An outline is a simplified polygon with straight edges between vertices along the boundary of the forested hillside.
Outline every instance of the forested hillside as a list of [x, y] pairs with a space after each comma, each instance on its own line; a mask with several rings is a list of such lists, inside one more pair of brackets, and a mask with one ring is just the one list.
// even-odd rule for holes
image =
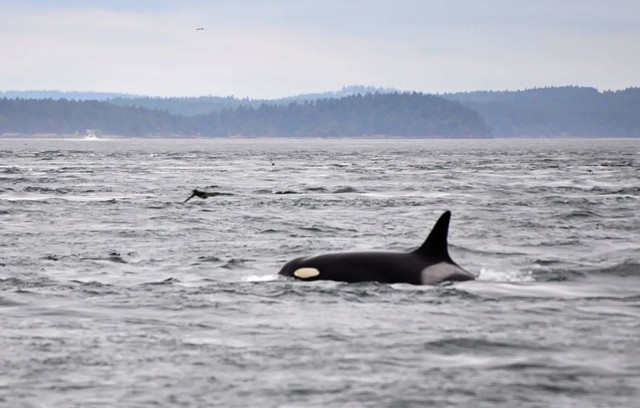
[[71, 135], [78, 133], [84, 134], [87, 129], [97, 130], [103, 133], [125, 136], [178, 135], [185, 135], [195, 131], [190, 122], [182, 117], [169, 114], [165, 112], [138, 108], [115, 106], [106, 102], [94, 101], [71, 101], [64, 99], [57, 100], [47, 99], [12, 99], [2, 98], [0, 102], [0, 134], [48, 134]]
[[625, 90], [600, 92], [594, 88], [580, 87], [557, 87], [553, 88], [540, 88], [521, 91], [511, 91], [497, 92], [489, 91], [441, 95], [476, 110], [490, 127], [492, 136], [501, 137], [568, 137], [640, 137], [640, 88], [630, 88]]
[[395, 90], [355, 85], [341, 88], [342, 90], [319, 93], [303, 94], [276, 99], [260, 99], [238, 98], [231, 96], [222, 97], [218, 96], [183, 97], [141, 97], [123, 96], [106, 99], [109, 103], [119, 106], [141, 107], [151, 109], [163, 110], [170, 113], [185, 116], [194, 116], [231, 109], [235, 109], [240, 106], [258, 108], [262, 105], [287, 105], [293, 102], [301, 103], [314, 101], [322, 99], [338, 99], [350, 96], [384, 93], [394, 93]]
[[243, 99], [239, 99], [232, 96], [225, 97], [209, 96], [203, 96], [199, 97], [136, 97], [132, 98], [126, 97], [119, 97], [106, 100], [110, 104], [123, 107], [138, 107], [153, 110], [161, 110], [173, 114], [183, 116], [192, 116], [203, 115], [227, 109], [235, 109], [240, 106], [249, 106], [258, 107], [264, 103], [275, 103], [270, 101]]
[[[109, 94], [47, 92], [51, 99], [0, 98], [0, 134], [83, 134], [86, 129], [98, 129], [101, 133], [127, 136], [348, 136], [468, 137], [640, 137], [640, 88], [600, 92], [594, 88], [576, 87], [541, 88], [519, 91], [489, 91], [449, 94], [438, 96], [415, 93], [399, 93], [386, 89], [352, 86], [337, 92], [301, 95], [273, 100], [238, 99], [233, 97], [157, 98]], [[53, 99], [57, 96], [78, 96], [77, 100]], [[93, 96], [100, 97], [104, 101], [82, 100]]]
[[280, 105], [263, 104], [257, 107], [243, 105], [208, 114], [189, 117], [171, 114], [164, 111], [135, 107], [116, 106], [106, 102], [88, 101], [17, 99], [0, 98], [0, 134], [36, 134], [40, 133], [69, 134], [83, 133], [87, 129], [99, 130], [101, 133], [128, 136], [352, 136], [460, 137], [481, 137], [487, 135], [488, 127], [476, 112], [459, 104], [437, 96], [414, 93], [357, 95], [336, 99], [325, 99]]
[[292, 136], [355, 136], [378, 135], [421, 137], [429, 136], [434, 137], [444, 136], [451, 137], [479, 137], [487, 134], [488, 128], [476, 112], [461, 105], [435, 96], [416, 93], [404, 94], [381, 94], [356, 95], [338, 99], [323, 99], [301, 103], [293, 102], [285, 106], [270, 105], [264, 104], [257, 108], [242, 106], [234, 110], [225, 110], [197, 118], [201, 128], [209, 130], [219, 136], [238, 134], [249, 136], [271, 135]]

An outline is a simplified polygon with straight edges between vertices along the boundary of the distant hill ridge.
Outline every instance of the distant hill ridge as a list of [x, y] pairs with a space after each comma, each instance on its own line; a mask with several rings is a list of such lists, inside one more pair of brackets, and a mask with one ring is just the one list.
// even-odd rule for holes
[[640, 137], [640, 88], [628, 88], [624, 90], [599, 92], [596, 88], [567, 86], [557, 87], [536, 88], [520, 91], [487, 91], [447, 94], [441, 96], [447, 99], [458, 102], [477, 111], [492, 129], [492, 135], [514, 137], [555, 137], [562, 136], [585, 137]]
[[476, 112], [457, 103], [437, 96], [417, 93], [376, 93], [299, 102], [293, 101], [286, 104], [261, 104], [257, 107], [241, 104], [235, 107], [193, 116], [176, 115], [162, 110], [133, 106], [117, 106], [108, 101], [53, 99], [0, 99], [0, 134], [84, 134], [86, 129], [92, 129], [104, 134], [131, 136], [292, 136], [300, 137], [315, 136], [395, 136], [418, 137], [481, 137], [487, 135], [488, 127]]
[[[501, 137], [640, 137], [640, 87], [616, 91], [602, 91], [589, 87], [566, 86], [538, 88], [515, 91], [481, 91], [441, 94], [429, 96], [454, 102], [470, 111], [477, 113], [483, 124], [468, 134]], [[286, 119], [300, 124], [299, 118], [291, 116], [294, 110], [284, 109], [291, 104], [306, 106], [304, 115], [309, 115], [312, 110], [326, 106], [316, 101], [342, 100], [355, 96], [374, 95], [381, 99], [383, 95], [405, 95], [393, 100], [399, 104], [411, 95], [425, 95], [420, 93], [400, 93], [393, 89], [356, 85], [343, 88], [339, 91], [299, 95], [272, 100], [213, 96], [161, 98], [112, 93], [89, 92], [27, 91], [1, 92], [0, 97], [24, 99], [74, 100], [78, 101], [99, 100], [114, 106], [132, 109], [138, 113], [143, 109], [180, 117], [167, 120], [175, 124], [184, 118], [183, 124], [173, 130], [180, 134], [191, 131], [203, 134], [229, 135], [238, 129], [228, 128], [221, 130], [231, 122], [231, 117], [244, 118], [255, 123], [259, 115], [265, 128], [257, 127], [249, 132], [253, 135], [287, 131], [295, 135], [297, 131], [287, 128]], [[370, 127], [350, 124], [343, 120], [344, 129], [338, 129], [333, 124], [331, 133], [342, 132], [344, 136], [354, 135], [353, 131], [360, 126], [361, 135], [377, 134]], [[390, 118], [396, 113], [393, 106], [379, 107], [375, 114]], [[409, 136], [400, 131], [405, 125], [397, 121], [396, 132], [387, 128], [381, 135]], [[204, 129], [202, 124], [207, 116], [221, 118], [213, 129], [211, 121]], [[267, 113], [278, 116], [281, 123], [276, 127], [274, 119], [266, 120], [263, 116]], [[415, 122], [420, 121], [420, 117], [404, 117], [404, 121]], [[355, 124], [371, 119], [352, 117]], [[0, 129], [6, 128], [6, 114], [3, 127], [0, 115]], [[336, 120], [324, 117], [325, 124]], [[421, 115], [420, 111], [413, 111], [412, 116]], [[237, 127], [242, 127], [239, 119], [235, 119]], [[327, 133], [318, 127], [319, 135]], [[433, 131], [422, 136], [434, 136]], [[340, 115], [340, 111], [334, 111], [333, 115]], [[296, 112], [302, 114], [303, 109], [299, 108]], [[281, 107], [272, 110], [267, 107]]]
[[83, 101], [88, 100], [104, 101], [105, 100], [117, 98], [132, 98], [143, 97], [140, 95], [136, 95], [121, 93], [97, 92], [66, 91], [50, 90], [30, 90], [26, 91], [0, 91], [0, 98], [39, 99], [51, 99], [55, 100], [62, 99]]
[[[81, 100], [104, 100], [118, 98], [139, 98], [162, 99], [187, 99], [191, 98], [195, 99], [211, 97], [212, 98], [219, 98], [219, 96], [175, 97], [162, 97], [146, 95], [123, 93], [108, 92], [86, 91], [36, 90], [9, 90], [5, 91], [0, 91], [0, 97], [30, 99], [58, 99]], [[370, 93], [388, 93], [399, 92], [399, 90], [391, 88], [386, 88], [363, 85], [350, 85], [344, 87], [337, 91], [329, 91], [317, 93], [300, 94], [282, 98], [268, 99], [264, 99], [236, 98], [239, 100], [268, 101], [281, 101], [300, 100], [302, 99], [309, 100], [325, 98], [338, 98], [358, 94], [364, 95]], [[234, 98], [232, 95], [227, 97]]]

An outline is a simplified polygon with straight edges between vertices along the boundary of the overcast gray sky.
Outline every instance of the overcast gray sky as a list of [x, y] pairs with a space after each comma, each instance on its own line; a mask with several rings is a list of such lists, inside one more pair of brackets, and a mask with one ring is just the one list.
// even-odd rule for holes
[[273, 98], [303, 93], [337, 90], [346, 85], [359, 84], [435, 93], [478, 90], [497, 90], [566, 85], [593, 86], [603, 90], [640, 86], [640, 0], [264, 0], [174, 0], [96, 0], [90, 1], [0, 0], [0, 90], [50, 90], [118, 92], [162, 96], [228, 95]]

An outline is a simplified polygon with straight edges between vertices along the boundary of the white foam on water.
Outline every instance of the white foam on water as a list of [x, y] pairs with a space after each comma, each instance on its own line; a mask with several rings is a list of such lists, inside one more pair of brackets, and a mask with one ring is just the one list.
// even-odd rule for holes
[[531, 271], [514, 270], [498, 270], [487, 268], [482, 268], [478, 277], [477, 276], [477, 280], [485, 281], [502, 282], [534, 282], [535, 279]]

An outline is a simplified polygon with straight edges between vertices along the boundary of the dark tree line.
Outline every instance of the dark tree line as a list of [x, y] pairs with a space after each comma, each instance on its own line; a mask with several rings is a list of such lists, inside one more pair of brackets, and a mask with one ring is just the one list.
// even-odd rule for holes
[[106, 102], [92, 101], [71, 101], [64, 99], [57, 100], [47, 99], [42, 100], [34, 99], [12, 99], [2, 98], [0, 102], [0, 133], [41, 134], [49, 133], [64, 134], [84, 133], [88, 129], [97, 129], [105, 133], [125, 136], [178, 135], [187, 133], [194, 130], [191, 124], [184, 118], [159, 111], [130, 107], [117, 107]]
[[120, 97], [108, 99], [106, 101], [116, 106], [129, 107], [138, 107], [153, 110], [161, 110], [173, 114], [183, 116], [193, 116], [209, 114], [214, 111], [218, 111], [226, 109], [235, 109], [241, 105], [257, 107], [263, 103], [268, 103], [267, 101], [255, 100], [251, 100], [247, 98], [241, 99], [230, 96], [225, 97], [207, 96], [199, 97], [169, 97], [165, 98], [161, 97]]
[[87, 101], [16, 99], [0, 98], [0, 133], [13, 133], [30, 134], [43, 133], [72, 134], [90, 129], [98, 129], [104, 133], [128, 136], [230, 136], [234, 135], [251, 136], [367, 136], [379, 135], [421, 137], [473, 137], [486, 135], [488, 128], [477, 112], [462, 105], [437, 96], [414, 93], [355, 95], [337, 99], [323, 99], [315, 101], [293, 102], [286, 105], [263, 104], [257, 107], [242, 105], [208, 114], [189, 117], [171, 114], [165, 111], [127, 106], [116, 106], [107, 102]]
[[276, 105], [262, 104], [258, 108], [241, 106], [233, 110], [224, 110], [195, 118], [203, 129], [208, 129], [213, 135], [222, 136], [234, 135], [255, 136], [271, 135], [276, 136], [373, 136], [380, 135], [418, 137], [472, 137], [483, 136], [488, 132], [488, 128], [476, 112], [457, 103], [435, 96], [416, 93], [355, 95], [337, 99], [322, 99], [314, 101], [292, 102], [286, 105]]
[[[71, 134], [89, 129], [99, 129], [104, 133], [132, 136], [221, 136], [234, 135], [257, 136], [349, 136], [388, 135], [418, 137], [457, 137], [487, 135], [497, 137], [640, 137], [640, 88], [630, 88], [625, 90], [600, 92], [594, 88], [580, 87], [553, 87], [504, 92], [484, 91], [433, 96], [416, 93], [398, 93], [388, 89], [361, 87], [347, 87], [338, 92], [302, 95], [274, 100], [256, 100], [208, 96], [193, 98], [158, 98], [92, 93], [59, 93], [68, 99], [77, 96], [79, 100], [47, 99], [16, 99], [15, 93], [3, 93], [13, 98], [0, 98], [0, 133], [46, 133]], [[37, 92], [33, 95], [55, 95], [55, 92]], [[102, 98], [102, 103], [89, 98]], [[25, 91], [16, 95], [32, 95]]]
[[[197, 116], [230, 109], [235, 109], [242, 105], [258, 108], [263, 104], [272, 105], [287, 105], [293, 102], [302, 103], [306, 101], [313, 101], [321, 99], [340, 99], [348, 96], [381, 93], [391, 93], [395, 90], [356, 85], [345, 87], [338, 91], [304, 94], [275, 99], [260, 99], [238, 98], [231, 96], [222, 97], [218, 96], [178, 97], [147, 97], [141, 96], [135, 97], [128, 95], [101, 98], [112, 104], [119, 106], [132, 106], [164, 111], [183, 116]], [[82, 99], [96, 99], [94, 98], [78, 98]]]

